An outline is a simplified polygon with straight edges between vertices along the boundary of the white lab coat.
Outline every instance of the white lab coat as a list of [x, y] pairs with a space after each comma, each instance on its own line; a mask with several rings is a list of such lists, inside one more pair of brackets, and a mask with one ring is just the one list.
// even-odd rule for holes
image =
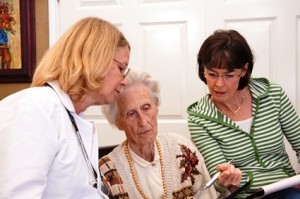
[[[60, 90], [58, 86], [54, 81], [50, 83], [54, 90], [48, 86], [31, 88], [20, 91], [0, 101], [0, 199], [11, 198], [33, 199], [38, 198], [64, 199], [68, 198], [73, 199], [107, 198], [100, 190], [100, 194], [89, 183], [90, 178], [89, 173], [76, 137], [74, 129], [65, 109], [65, 107], [71, 112], [75, 119], [81, 135], [85, 147], [91, 161], [99, 176], [98, 167], [98, 152], [97, 133], [94, 124], [84, 119], [82, 114], [80, 115], [75, 114], [73, 105], [68, 95]], [[98, 184], [100, 187], [100, 181], [98, 178]]]

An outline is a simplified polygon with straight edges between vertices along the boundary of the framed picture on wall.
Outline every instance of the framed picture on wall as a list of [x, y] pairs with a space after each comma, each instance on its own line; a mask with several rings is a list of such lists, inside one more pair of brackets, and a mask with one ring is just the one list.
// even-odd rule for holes
[[35, 21], [34, 0], [0, 0], [0, 83], [22, 83], [31, 82], [32, 77], [33, 73], [36, 63], [36, 55], [35, 32]]

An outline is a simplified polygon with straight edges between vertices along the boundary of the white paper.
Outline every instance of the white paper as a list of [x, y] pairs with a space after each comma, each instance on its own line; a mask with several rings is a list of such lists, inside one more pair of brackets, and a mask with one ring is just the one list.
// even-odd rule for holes
[[291, 187], [296, 185], [300, 185], [300, 175], [296, 175], [296, 176], [291, 177], [274, 183], [261, 187], [264, 191], [265, 192], [264, 195], [267, 195], [272, 193], [278, 191]]

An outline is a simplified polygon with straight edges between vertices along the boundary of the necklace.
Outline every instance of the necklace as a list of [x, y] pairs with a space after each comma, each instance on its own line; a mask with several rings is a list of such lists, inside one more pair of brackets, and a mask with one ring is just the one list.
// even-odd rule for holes
[[[243, 104], [245, 96], [244, 90], [242, 90], [242, 97], [240, 106], [234, 111], [230, 111], [234, 114], [235, 114], [239, 112]], [[212, 95], [212, 100], [214, 104], [219, 111], [224, 113], [227, 114], [232, 114], [229, 112], [227, 112], [223, 110], [218, 107], [216, 102], [213, 97]]]
[[[144, 199], [148, 199], [147, 195], [145, 193], [142, 189], [137, 177], [134, 167], [133, 162], [131, 156], [129, 152], [128, 142], [127, 140], [124, 144], [124, 150], [126, 158], [129, 164], [131, 174], [135, 184], [138, 190]], [[156, 139], [155, 142], [156, 143], [159, 155], [159, 159], [160, 163], [162, 180], [163, 185], [163, 189], [164, 193], [163, 194], [162, 199], [166, 199], [167, 191], [167, 189], [165, 179], [165, 173], [164, 169], [163, 158], [160, 144], [159, 143]]]

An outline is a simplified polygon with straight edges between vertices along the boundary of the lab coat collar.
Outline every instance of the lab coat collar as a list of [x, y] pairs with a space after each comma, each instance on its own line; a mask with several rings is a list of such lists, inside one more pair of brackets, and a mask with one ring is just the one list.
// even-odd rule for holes
[[62, 103], [69, 111], [74, 113], [75, 111], [74, 105], [73, 104], [69, 95], [62, 90], [61, 89], [57, 81], [51, 81], [47, 83], [54, 89], [54, 90], [60, 99]]

